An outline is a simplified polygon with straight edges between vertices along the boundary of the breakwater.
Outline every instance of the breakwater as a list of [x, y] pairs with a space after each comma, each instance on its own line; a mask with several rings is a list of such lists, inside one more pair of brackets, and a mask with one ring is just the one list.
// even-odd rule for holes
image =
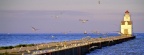
[[[65, 41], [63, 42], [56, 42], [44, 44], [38, 44], [34, 46], [26, 47], [15, 48], [11, 49], [7, 49], [6, 51], [12, 54], [23, 55], [33, 55], [31, 54], [36, 55], [85, 55], [85, 54], [90, 52], [91, 51], [96, 50], [94, 49], [99, 49], [106, 46], [109, 46], [121, 43], [135, 38], [135, 36], [114, 36], [114, 37], [98, 38], [84, 38], [80, 40]], [[4, 51], [6, 50], [1, 50], [1, 52]]]
[[135, 38], [135, 36], [129, 37], [120, 36], [118, 37], [112, 37], [106, 38], [96, 39], [92, 41], [88, 40], [91, 41], [87, 43], [89, 44], [86, 44], [82, 45], [82, 44], [78, 46], [64, 49], [62, 50], [58, 50], [46, 53], [38, 54], [41, 55], [85, 55], [87, 53], [96, 49], [99, 49], [106, 46], [109, 46], [121, 43]]

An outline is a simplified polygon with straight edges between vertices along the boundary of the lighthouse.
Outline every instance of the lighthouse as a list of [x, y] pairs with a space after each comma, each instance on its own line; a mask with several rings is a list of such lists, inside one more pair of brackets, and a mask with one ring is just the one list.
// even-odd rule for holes
[[133, 32], [132, 27], [132, 23], [130, 15], [130, 12], [127, 10], [124, 15], [124, 18], [121, 22], [121, 35], [130, 36], [132, 35], [132, 30]]

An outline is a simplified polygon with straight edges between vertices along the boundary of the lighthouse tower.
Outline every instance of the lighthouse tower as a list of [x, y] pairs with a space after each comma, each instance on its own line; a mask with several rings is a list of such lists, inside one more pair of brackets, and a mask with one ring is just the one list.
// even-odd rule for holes
[[132, 35], [132, 22], [130, 18], [130, 12], [127, 10], [124, 15], [124, 18], [122, 22], [121, 20], [121, 35], [130, 36]]

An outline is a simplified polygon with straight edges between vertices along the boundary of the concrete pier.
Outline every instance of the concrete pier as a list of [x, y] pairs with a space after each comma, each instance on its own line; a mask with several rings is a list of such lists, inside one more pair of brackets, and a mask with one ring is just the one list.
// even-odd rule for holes
[[99, 49], [106, 46], [109, 46], [121, 43], [135, 38], [135, 36], [130, 37], [118, 36], [119, 37], [114, 37], [100, 38], [96, 38], [88, 40], [87, 39], [87, 43], [86, 40], [83, 44], [82, 42], [77, 44], [77, 46], [67, 46], [67, 48], [59, 50], [51, 51], [45, 53], [41, 53], [37, 55], [85, 55], [87, 53], [96, 49]]

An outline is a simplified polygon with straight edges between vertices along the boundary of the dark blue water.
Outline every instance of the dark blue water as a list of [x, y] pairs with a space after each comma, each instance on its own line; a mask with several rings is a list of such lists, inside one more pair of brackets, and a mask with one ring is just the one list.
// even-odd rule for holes
[[[89, 36], [93, 38], [105, 37], [112, 36], [118, 36], [119, 34], [114, 33], [110, 33], [106, 35], [100, 34], [86, 34], [80, 33], [64, 34], [56, 34], [52, 33], [54, 34], [0, 34], [0, 46], [9, 46], [13, 45], [12, 46], [20, 44], [34, 44], [43, 43], [54, 42], [65, 41], [74, 40], [78, 40], [83, 38], [87, 36]], [[136, 33], [135, 36], [136, 34], [136, 39], [121, 43], [122, 44], [118, 44], [111, 46], [104, 47], [101, 49], [97, 49], [87, 54], [88, 55], [144, 55], [144, 33]], [[52, 37], [53, 36], [55, 37]]]
[[122, 44], [118, 44], [111, 46], [104, 47], [101, 49], [97, 49], [87, 54], [88, 55], [144, 55], [144, 33], [139, 34], [141, 33], [137, 34], [136, 35], [136, 39], [121, 43]]
[[116, 34], [109, 34], [105, 35], [101, 34], [88, 34], [78, 33], [66, 34], [62, 34], [58, 33], [60, 34], [52, 33], [54, 34], [0, 34], [0, 46], [12, 46], [20, 44], [34, 44], [43, 43], [54, 42], [65, 41], [74, 40], [78, 40], [83, 38], [87, 36], [89, 36], [93, 38], [103, 37], [112, 36], [118, 36], [118, 34], [114, 33]]

